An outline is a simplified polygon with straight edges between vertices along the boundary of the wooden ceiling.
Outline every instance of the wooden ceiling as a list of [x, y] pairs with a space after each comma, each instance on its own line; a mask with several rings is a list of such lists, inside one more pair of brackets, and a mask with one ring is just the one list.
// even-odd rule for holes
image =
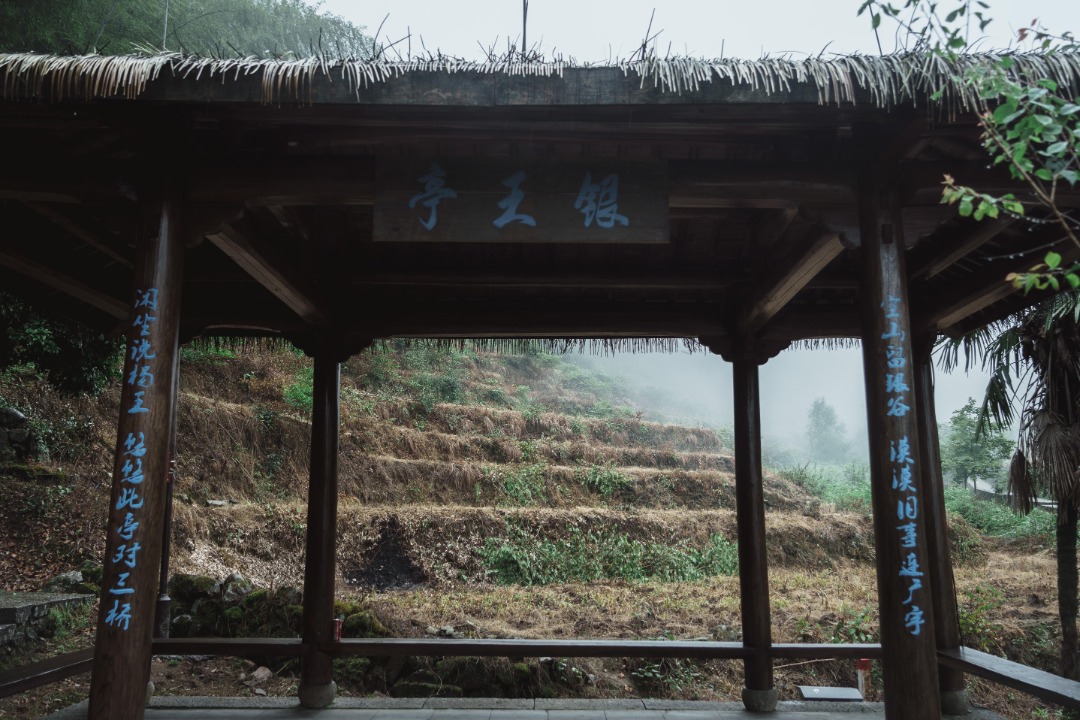
[[[1050, 229], [1012, 220], [974, 222], [939, 204], [943, 173], [993, 194], [1017, 189], [1004, 172], [987, 169], [972, 116], [941, 117], [938, 109], [914, 103], [882, 110], [870, 102], [820, 105], [813, 89], [799, 86], [784, 94], [710, 86], [696, 93], [661, 93], [603, 70], [581, 69], [561, 77], [492, 79], [423, 71], [392, 77], [360, 93], [332, 83], [315, 84], [302, 103], [263, 104], [257, 81], [162, 77], [136, 99], [0, 100], [0, 285], [100, 328], [119, 333], [126, 320], [135, 240], [155, 227], [145, 210], [162, 184], [183, 189], [190, 246], [184, 272], [182, 335], [241, 334], [297, 336], [331, 332], [349, 348], [379, 337], [679, 337], [721, 339], [752, 332], [778, 349], [792, 341], [860, 335], [859, 244], [856, 177], [866, 152], [856, 152], [855, 138], [868, 127], [877, 134], [872, 165], [892, 193], [881, 201], [900, 207], [915, 326], [938, 332], [960, 333], [1012, 312], [1033, 299], [1014, 294], [1003, 277], [1036, 264], [1050, 247], [1077, 259]], [[666, 244], [496, 243], [398, 243], [373, 240], [376, 163], [427, 158], [471, 158], [553, 162], [584, 159], [665, 161], [669, 180], [669, 240]]]

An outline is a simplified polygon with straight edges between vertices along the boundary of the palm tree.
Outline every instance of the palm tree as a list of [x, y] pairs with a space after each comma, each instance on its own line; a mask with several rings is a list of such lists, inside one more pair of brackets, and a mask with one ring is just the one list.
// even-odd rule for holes
[[958, 365], [961, 348], [968, 368], [972, 367], [978, 357], [990, 376], [980, 414], [979, 432], [990, 426], [1009, 427], [1019, 419], [1019, 436], [1009, 475], [1009, 491], [1017, 511], [1030, 512], [1039, 493], [1049, 496], [1057, 502], [1057, 524], [1056, 535], [1059, 614], [1062, 632], [1059, 672], [1066, 677], [1080, 680], [1080, 647], [1077, 629], [1078, 601], [1077, 536], [1080, 501], [1080, 316], [1080, 292], [1065, 292], [1051, 296], [1030, 308], [958, 340], [944, 340], [940, 346], [943, 368], [949, 370]]

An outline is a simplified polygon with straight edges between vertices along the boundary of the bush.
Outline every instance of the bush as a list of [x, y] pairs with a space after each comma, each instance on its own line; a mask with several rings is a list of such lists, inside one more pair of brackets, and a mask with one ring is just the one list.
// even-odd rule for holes
[[530, 530], [510, 525], [506, 539], [489, 538], [479, 552], [488, 575], [500, 584], [534, 585], [614, 579], [640, 581], [687, 582], [719, 575], [735, 575], [738, 571], [737, 546], [719, 534], [713, 535], [704, 549], [698, 550], [684, 544], [644, 543], [625, 534], [611, 531], [583, 531], [573, 527], [566, 538], [552, 540]]
[[590, 490], [599, 494], [605, 498], [610, 498], [618, 492], [628, 489], [633, 485], [633, 480], [617, 469], [611, 461], [604, 465], [593, 465], [586, 469], [577, 472], [575, 477]]

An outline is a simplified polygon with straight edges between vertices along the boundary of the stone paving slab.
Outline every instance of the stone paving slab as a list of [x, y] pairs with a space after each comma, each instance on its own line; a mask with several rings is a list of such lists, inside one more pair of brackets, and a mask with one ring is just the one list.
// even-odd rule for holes
[[535, 699], [535, 710], [577, 710], [600, 709], [606, 710], [625, 709], [645, 709], [642, 700], [634, 699], [622, 699], [602, 700], [582, 698], [557, 698], [553, 699]]
[[527, 698], [431, 698], [425, 702], [424, 707], [436, 709], [479, 709], [502, 710], [534, 710], [534, 700]]
[[[339, 698], [331, 708], [320, 710], [302, 709], [294, 697], [235, 697], [227, 698], [171, 696], [153, 698], [145, 720], [344, 720], [760, 720], [763, 716], [745, 711], [738, 702], [671, 701], [645, 700], [650, 705], [677, 705], [681, 707], [644, 709], [640, 700], [564, 700], [575, 705], [558, 709], [498, 708], [500, 699], [458, 699], [486, 707], [420, 707], [435, 699], [413, 698]], [[842, 720], [855, 714], [883, 718], [883, 706], [879, 703], [842, 703], [785, 701], [779, 704], [777, 712], [769, 715], [769, 720]], [[86, 720], [88, 702], [84, 701], [49, 716], [46, 720]], [[975, 709], [962, 720], [1002, 720], [1001, 716], [983, 709]], [[526, 699], [516, 701], [521, 704], [546, 705], [556, 701], [548, 699], [534, 701]], [[626, 709], [627, 703], [637, 703], [637, 709]]]

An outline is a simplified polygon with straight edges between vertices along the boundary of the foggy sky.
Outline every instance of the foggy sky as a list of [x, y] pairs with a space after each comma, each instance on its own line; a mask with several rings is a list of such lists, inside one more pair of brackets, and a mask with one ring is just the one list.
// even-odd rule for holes
[[[786, 350], [760, 368], [762, 434], [764, 439], [795, 445], [802, 443], [809, 407], [815, 398], [824, 397], [836, 410], [847, 429], [847, 437], [855, 442], [865, 438], [867, 423], [861, 349], [838, 350]], [[694, 407], [703, 406], [708, 414], [706, 420], [712, 424], [729, 426], [733, 423], [732, 378], [731, 365], [713, 354], [684, 352], [679, 354], [645, 353], [590, 357], [586, 362], [612, 375], [621, 376], [640, 386], [654, 386]], [[959, 371], [947, 374], [936, 368], [935, 401], [939, 423], [944, 422], [971, 397], [981, 400], [986, 385], [986, 374], [979, 372], [968, 374]]]

